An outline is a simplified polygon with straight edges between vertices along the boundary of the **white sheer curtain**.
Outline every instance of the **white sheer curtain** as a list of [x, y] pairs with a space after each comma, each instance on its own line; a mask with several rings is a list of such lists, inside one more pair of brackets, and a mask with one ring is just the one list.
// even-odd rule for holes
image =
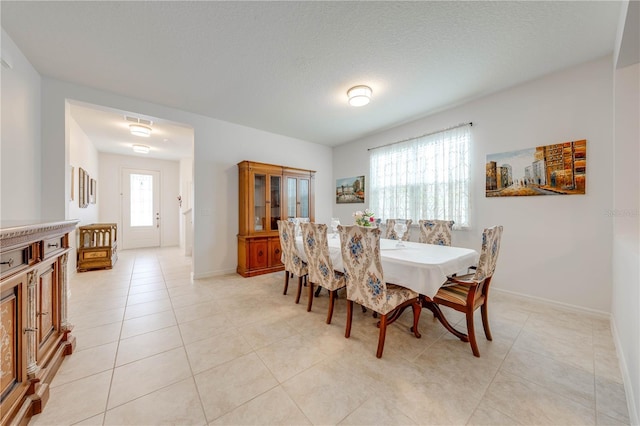
[[375, 212], [376, 216], [384, 219], [393, 218], [412, 219], [416, 224], [419, 219], [453, 220], [457, 229], [469, 227], [470, 181], [469, 147], [470, 143], [470, 125], [460, 127], [371, 150], [370, 155], [370, 199], [369, 208]]

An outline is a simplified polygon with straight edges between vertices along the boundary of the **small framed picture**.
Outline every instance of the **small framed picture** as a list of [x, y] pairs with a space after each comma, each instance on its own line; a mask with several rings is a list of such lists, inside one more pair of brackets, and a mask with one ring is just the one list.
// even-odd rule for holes
[[96, 197], [97, 181], [94, 179], [90, 179], [90, 194], [89, 199], [91, 204], [96, 204]]
[[86, 208], [88, 204], [88, 199], [87, 195], [88, 195], [87, 181], [88, 175], [83, 168], [79, 167], [79, 176], [78, 181], [79, 193], [78, 202], [80, 208]]

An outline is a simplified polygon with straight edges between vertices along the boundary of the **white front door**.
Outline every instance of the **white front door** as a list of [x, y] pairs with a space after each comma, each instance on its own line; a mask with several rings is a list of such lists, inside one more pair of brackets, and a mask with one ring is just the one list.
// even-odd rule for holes
[[123, 248], [129, 249], [147, 247], [160, 247], [160, 229], [161, 224], [160, 211], [160, 171], [155, 171], [132, 169], [123, 169], [122, 180], [122, 190]]

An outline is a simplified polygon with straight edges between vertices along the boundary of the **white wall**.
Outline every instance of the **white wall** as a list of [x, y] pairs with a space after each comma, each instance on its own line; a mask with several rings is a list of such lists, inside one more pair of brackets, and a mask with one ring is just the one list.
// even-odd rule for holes
[[99, 222], [99, 207], [100, 203], [98, 199], [95, 204], [90, 204], [85, 208], [79, 208], [79, 168], [83, 168], [89, 175], [93, 179], [97, 179], [100, 185], [99, 172], [98, 152], [94, 144], [70, 115], [67, 116], [69, 132], [70, 148], [69, 155], [70, 161], [70, 165], [74, 167], [74, 199], [68, 201], [69, 219], [79, 219], [78, 225], [85, 225]]
[[194, 198], [195, 220], [195, 243], [193, 256], [196, 265], [201, 265], [207, 262], [210, 269], [196, 267], [196, 277], [234, 271], [237, 265], [236, 237], [238, 229], [238, 176], [237, 163], [248, 160], [315, 170], [315, 221], [329, 223], [332, 210], [333, 196], [332, 165], [332, 152], [331, 148], [246, 127], [211, 119], [195, 130], [195, 193]]
[[628, 378], [627, 389], [631, 419], [633, 424], [639, 424], [638, 416], [640, 408], [640, 228], [640, 173], [638, 167], [640, 163], [640, 63], [616, 70], [615, 75], [615, 134], [614, 203], [611, 212], [613, 223], [613, 279], [612, 308], [614, 328], [621, 355], [620, 363], [624, 374]]
[[[609, 312], [611, 300], [611, 242], [612, 222], [605, 212], [612, 207], [612, 80], [611, 57], [599, 60], [542, 78], [393, 129], [339, 147], [334, 150], [334, 178], [369, 174], [367, 149], [466, 122], [473, 121], [471, 154], [472, 168], [471, 231], [454, 231], [454, 245], [479, 249], [482, 228], [497, 224], [504, 225], [502, 245], [493, 287], [602, 312]], [[485, 198], [485, 155], [580, 139], [587, 139], [587, 195]], [[334, 205], [334, 214], [351, 223], [350, 213], [362, 204]]]
[[624, 382], [631, 425], [640, 425], [640, 224], [640, 173], [638, 167], [640, 160], [640, 56], [638, 50], [640, 43], [640, 2], [625, 2], [622, 7], [614, 57], [616, 68], [614, 75], [614, 166], [613, 185], [614, 201], [611, 213], [613, 224], [613, 246], [612, 257], [613, 261], [612, 316], [612, 329], [618, 352], [618, 356]]
[[[64, 112], [66, 99], [75, 100], [161, 118], [188, 125], [194, 129], [194, 256], [194, 274], [196, 278], [235, 271], [237, 264], [238, 198], [238, 180], [237, 163], [244, 160], [250, 160], [316, 170], [316, 220], [327, 222], [331, 219], [333, 201], [332, 150], [328, 147], [214, 119], [183, 111], [48, 78], [42, 78], [42, 125], [43, 143], [48, 151], [63, 150], [70, 143], [65, 138]], [[51, 211], [60, 219], [68, 218], [68, 204], [65, 198], [65, 185], [69, 185], [68, 172], [69, 160], [68, 153], [66, 158], [59, 159], [54, 156], [50, 179], [43, 181], [43, 199], [53, 204]], [[105, 179], [102, 174], [106, 172], [101, 164], [98, 194], [102, 207]], [[112, 220], [100, 212], [100, 221]]]
[[134, 156], [125, 156], [101, 152], [99, 156], [100, 173], [98, 181], [99, 217], [101, 222], [118, 224], [118, 232], [119, 250], [123, 247], [122, 229], [123, 231], [121, 208], [122, 210], [122, 170], [126, 168], [159, 171], [161, 188], [160, 201], [161, 233], [160, 238], [162, 247], [179, 246], [179, 225], [180, 215], [177, 197], [179, 193], [180, 181], [180, 169], [179, 162]]
[[11, 70], [0, 66], [1, 94], [1, 108], [0, 113], [2, 121], [0, 141], [0, 219], [5, 226], [15, 221], [25, 222], [38, 221], [41, 216], [41, 102], [40, 97], [41, 77], [3, 29], [1, 39], [1, 56], [12, 66]]
[[[181, 214], [180, 223], [180, 244], [181, 248], [185, 249], [185, 237], [186, 233], [185, 226], [184, 213], [188, 211], [192, 208], [193, 193], [193, 159], [191, 158], [180, 159], [180, 194], [182, 198], [182, 204], [180, 210]], [[191, 216], [191, 213], [186, 215]]]
[[[99, 222], [98, 217], [98, 209], [99, 203], [96, 199], [96, 204], [89, 203], [86, 208], [79, 208], [79, 168], [82, 167], [89, 175], [92, 179], [98, 179], [99, 166], [98, 163], [98, 153], [93, 142], [88, 137], [69, 113], [67, 104], [66, 123], [68, 131], [70, 165], [74, 167], [74, 186], [73, 190], [74, 194], [73, 200], [70, 199], [71, 184], [69, 184], [66, 189], [65, 195], [68, 202], [69, 219], [79, 219], [78, 226], [90, 224]], [[78, 243], [75, 229], [69, 236], [72, 253], [76, 253]], [[73, 254], [69, 259], [68, 272], [76, 272], [77, 257]]]

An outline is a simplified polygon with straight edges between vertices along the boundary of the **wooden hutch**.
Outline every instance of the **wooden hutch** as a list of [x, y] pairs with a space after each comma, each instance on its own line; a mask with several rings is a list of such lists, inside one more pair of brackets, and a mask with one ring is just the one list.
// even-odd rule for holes
[[4, 222], [0, 231], [0, 344], [1, 348], [0, 369], [0, 424], [26, 424], [30, 417], [41, 412], [49, 397], [49, 385], [62, 362], [63, 357], [72, 354], [76, 341], [70, 334], [72, 327], [67, 318], [68, 294], [67, 262], [69, 257], [69, 232], [74, 229], [78, 220], [66, 221], [5, 227]]
[[297, 217], [308, 218], [314, 222], [314, 187], [315, 171], [294, 168], [248, 161], [238, 163], [239, 173], [239, 213], [238, 258], [237, 272], [244, 277], [248, 277], [283, 270], [284, 266], [281, 261], [281, 250], [277, 225], [277, 220]]

